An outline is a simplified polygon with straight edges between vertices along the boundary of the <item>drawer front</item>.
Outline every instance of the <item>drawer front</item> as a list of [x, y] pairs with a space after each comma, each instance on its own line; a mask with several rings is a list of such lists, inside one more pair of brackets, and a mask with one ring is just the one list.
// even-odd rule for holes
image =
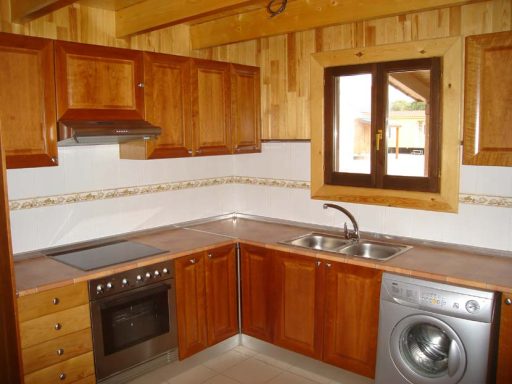
[[64, 287], [53, 289], [30, 295], [24, 296], [18, 298], [18, 306], [20, 322], [26, 321], [88, 303], [88, 293], [87, 284], [84, 282], [78, 284], [74, 284]]
[[90, 327], [84, 330], [56, 338], [43, 343], [38, 344], [23, 350], [23, 366], [25, 374], [31, 373], [37, 370], [56, 364], [87, 352], [92, 351], [92, 337]]
[[81, 355], [32, 373], [25, 376], [25, 384], [55, 384], [83, 382], [87, 383], [89, 381], [80, 381], [94, 375], [93, 352], [88, 352], [88, 353]]
[[23, 322], [20, 325], [21, 345], [23, 349], [44, 342], [88, 328], [90, 328], [90, 324], [89, 303], [78, 307], [48, 315], [35, 319]]
[[78, 380], [73, 382], [73, 384], [95, 384], [97, 383], [94, 375], [92, 375]]

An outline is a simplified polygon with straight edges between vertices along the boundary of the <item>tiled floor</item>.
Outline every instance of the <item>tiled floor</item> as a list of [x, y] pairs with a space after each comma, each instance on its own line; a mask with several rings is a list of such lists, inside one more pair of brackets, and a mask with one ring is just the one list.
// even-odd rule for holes
[[370, 384], [374, 381], [311, 359], [279, 349], [275, 349], [262, 353], [241, 345], [234, 347], [183, 372], [176, 373], [176, 366], [183, 363], [174, 363], [140, 377], [129, 384], [263, 384]]

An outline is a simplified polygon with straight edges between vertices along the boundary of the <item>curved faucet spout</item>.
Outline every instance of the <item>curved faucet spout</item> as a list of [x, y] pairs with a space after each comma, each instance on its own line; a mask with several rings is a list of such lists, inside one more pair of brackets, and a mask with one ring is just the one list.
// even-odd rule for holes
[[331, 208], [338, 210], [346, 215], [350, 220], [354, 229], [351, 231], [347, 230], [346, 222], [344, 226], [345, 236], [346, 238], [355, 239], [359, 241], [360, 240], [359, 227], [357, 222], [355, 218], [347, 209], [335, 204], [325, 203], [323, 206], [324, 209]]

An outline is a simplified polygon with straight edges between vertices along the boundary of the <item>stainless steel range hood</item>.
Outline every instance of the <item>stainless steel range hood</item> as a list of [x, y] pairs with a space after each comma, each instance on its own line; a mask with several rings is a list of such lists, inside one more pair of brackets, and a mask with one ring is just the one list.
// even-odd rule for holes
[[137, 140], [150, 140], [156, 138], [161, 132], [162, 129], [142, 120], [90, 121], [80, 120], [61, 120], [59, 123], [59, 136], [58, 146], [96, 145], [122, 143]]

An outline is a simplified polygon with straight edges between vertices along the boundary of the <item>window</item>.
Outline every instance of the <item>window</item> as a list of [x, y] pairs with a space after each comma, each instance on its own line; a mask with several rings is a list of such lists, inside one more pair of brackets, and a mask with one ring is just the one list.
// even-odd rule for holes
[[441, 57], [330, 67], [324, 68], [324, 151], [325, 161], [324, 178], [326, 184], [359, 187], [428, 192], [439, 192], [440, 144], [440, 111]]

